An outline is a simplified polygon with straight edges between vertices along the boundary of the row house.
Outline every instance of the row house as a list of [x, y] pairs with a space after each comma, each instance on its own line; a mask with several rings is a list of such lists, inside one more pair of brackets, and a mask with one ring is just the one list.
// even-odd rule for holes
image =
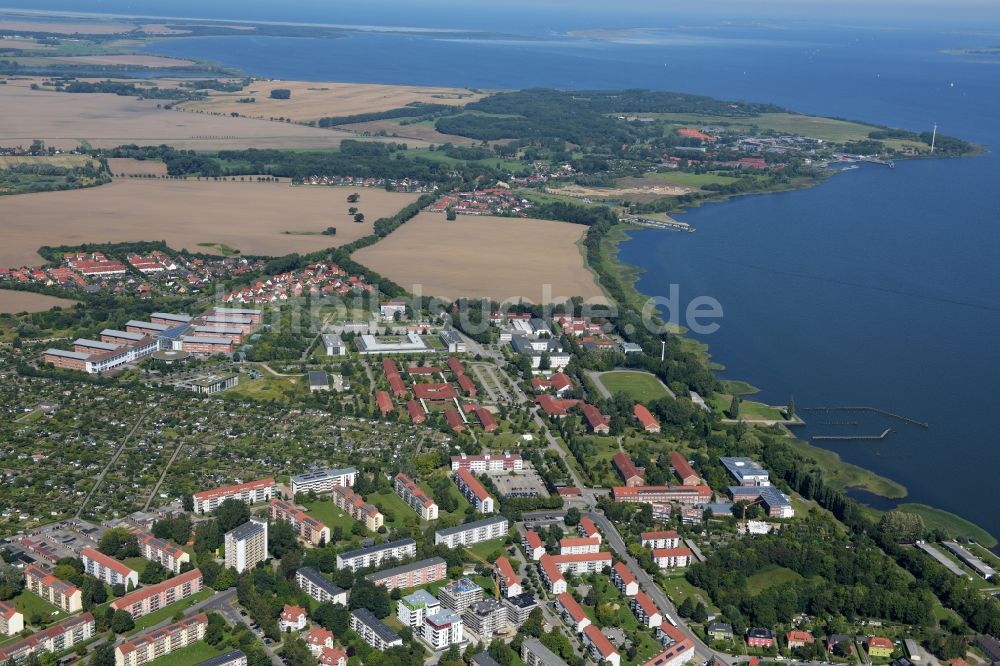
[[207, 628], [207, 617], [205, 613], [200, 613], [164, 627], [151, 630], [132, 637], [117, 646], [115, 650], [115, 666], [139, 666], [165, 656], [203, 639]]
[[92, 638], [96, 632], [96, 625], [94, 617], [89, 611], [82, 614], [66, 619], [28, 637], [0, 646], [0, 663], [8, 663], [23, 664], [31, 654], [38, 655], [45, 652], [56, 654], [64, 652]]
[[155, 612], [201, 591], [203, 587], [203, 577], [199, 569], [193, 569], [158, 584], [147, 586], [116, 599], [111, 602], [110, 607], [115, 610], [122, 610], [127, 612], [135, 619]]

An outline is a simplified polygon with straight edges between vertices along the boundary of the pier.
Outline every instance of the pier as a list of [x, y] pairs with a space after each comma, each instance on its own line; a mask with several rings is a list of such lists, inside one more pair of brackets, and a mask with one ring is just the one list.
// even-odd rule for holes
[[929, 428], [929, 423], [914, 419], [885, 410], [873, 407], [865, 406], [845, 406], [841, 407], [829, 406], [820, 406], [822, 407], [803, 408], [804, 411], [813, 411], [868, 412], [896, 419], [905, 423], [921, 427], [926, 429]]
[[892, 428], [886, 428], [880, 435], [850, 435], [828, 436], [814, 436], [811, 438], [815, 441], [874, 441], [883, 440], [889, 436], [892, 432]]
[[632, 216], [627, 216], [620, 221], [644, 227], [650, 228], [689, 232], [693, 232], [696, 230], [686, 223], [673, 220], [664, 221], [645, 218], [640, 218]]

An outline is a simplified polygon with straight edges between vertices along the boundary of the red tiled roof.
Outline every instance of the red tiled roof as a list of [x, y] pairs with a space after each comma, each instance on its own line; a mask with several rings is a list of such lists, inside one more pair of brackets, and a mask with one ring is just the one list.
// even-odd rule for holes
[[574, 497], [579, 496], [583, 493], [579, 487], [571, 486], [566, 487], [560, 487], [557, 491], [560, 496], [565, 497]]
[[332, 632], [324, 628], [313, 625], [305, 636], [305, 640], [308, 644], [317, 645], [323, 645], [328, 640], [332, 641], [334, 637]]
[[450, 427], [455, 431], [460, 432], [465, 430], [465, 425], [459, 413], [454, 409], [449, 409], [444, 412], [444, 416]]
[[591, 518], [585, 516], [580, 519], [580, 526], [586, 535], [590, 536], [598, 533], [598, 529]]
[[890, 649], [893, 649], [893, 643], [890, 639], [883, 637], [873, 636], [868, 638], [867, 642], [870, 648], [871, 647]]
[[553, 584], [558, 581], [563, 579], [562, 573], [551, 555], [546, 554], [540, 558], [539, 563], [550, 583]]
[[579, 400], [565, 400], [557, 399], [549, 394], [541, 394], [535, 397], [536, 402], [545, 413], [550, 416], [565, 416], [568, 409], [578, 404]]
[[298, 622], [300, 618], [304, 617], [306, 615], [306, 611], [301, 607], [285, 604], [281, 614], [281, 619], [288, 622]]
[[647, 616], [650, 617], [660, 612], [650, 597], [645, 592], [639, 591], [635, 597], [636, 604], [640, 606], [640, 607]]
[[678, 451], [672, 451], [670, 454], [670, 459], [676, 473], [683, 483], [686, 479], [699, 479], [697, 474], [685, 458]]
[[600, 545], [600, 541], [598, 539], [590, 537], [564, 537], [559, 541], [560, 548], [567, 548], [581, 546], [587, 546]]
[[635, 465], [630, 456], [624, 452], [620, 451], [613, 456], [612, 461], [622, 477], [626, 482], [634, 478], [644, 478], [644, 471], [640, 471]]
[[614, 565], [613, 569], [621, 579], [625, 585], [635, 582], [637, 582], [635, 577], [625, 562], [621, 561]]
[[671, 539], [675, 539], [679, 538], [678, 532], [671, 530], [661, 530], [659, 531], [652, 531], [642, 532], [640, 536], [642, 541], [648, 540]]
[[127, 577], [136, 572], [122, 562], [112, 557], [106, 555], [94, 549], [85, 546], [81, 551], [81, 556], [95, 561], [103, 567], [113, 570], [123, 577]]
[[418, 399], [423, 399], [435, 401], [448, 400], [456, 398], [457, 394], [453, 386], [448, 383], [421, 383], [413, 385], [413, 392]]
[[633, 413], [644, 429], [651, 429], [649, 428], [659, 429], [660, 426], [658, 422], [644, 405], [636, 403], [633, 408]]
[[557, 599], [559, 602], [566, 610], [574, 622], [578, 623], [587, 618], [586, 614], [578, 602], [567, 592], [558, 594]]
[[798, 630], [793, 630], [786, 633], [786, 643], [796, 642], [800, 642], [808, 644], [812, 644], [814, 641], [812, 634], [806, 631]]
[[591, 644], [593, 644], [600, 655], [605, 659], [612, 654], [618, 654], [613, 646], [596, 625], [591, 624], [586, 627], [584, 632]]
[[528, 530], [525, 535], [525, 540], [530, 549], [544, 548], [544, 545], [538, 533], [533, 530]]
[[160, 583], [143, 587], [112, 601], [110, 605], [113, 609], [126, 609], [135, 604], [140, 602], [149, 597], [157, 595], [167, 590], [178, 587], [188, 582], [200, 579], [202, 576], [200, 569], [193, 569], [168, 579]]
[[589, 562], [594, 561], [598, 562], [605, 561], [610, 563], [612, 559], [611, 553], [607, 552], [598, 552], [594, 553], [585, 553], [561, 555], [557, 555], [551, 556], [554, 562], [559, 563], [582, 562]]
[[509, 561], [505, 556], [501, 556], [496, 560], [495, 565], [498, 571], [503, 578], [508, 587], [518, 583], [520, 579]]
[[609, 418], [608, 416], [603, 414], [594, 406], [587, 403], [582, 403], [581, 409], [586, 420], [592, 430], [608, 426]]
[[407, 410], [411, 419], [415, 423], [422, 423], [427, 419], [423, 408], [417, 400], [409, 400], [406, 404]]
[[490, 497], [490, 495], [470, 470], [464, 469], [459, 469], [456, 474], [461, 480], [464, 485], [468, 487], [475, 496], [481, 500], [484, 500]]
[[274, 485], [274, 478], [266, 478], [241, 484], [229, 485], [194, 493], [193, 498], [196, 500], [204, 500], [216, 497], [240, 493], [243, 491], [254, 490]]
[[393, 404], [389, 395], [384, 391], [377, 391], [375, 396], [377, 405], [382, 414], [385, 415], [393, 411]]
[[675, 548], [660, 548], [652, 549], [651, 553], [654, 559], [664, 557], [684, 557], [693, 558], [693, 553], [689, 548], [683, 547], [677, 547]]

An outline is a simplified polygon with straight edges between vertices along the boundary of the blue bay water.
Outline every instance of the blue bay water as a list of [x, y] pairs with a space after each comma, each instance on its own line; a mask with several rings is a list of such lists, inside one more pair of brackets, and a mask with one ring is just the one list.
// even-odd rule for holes
[[[792, 392], [800, 406], [867, 404], [931, 423], [928, 430], [871, 417], [801, 412], [812, 424], [804, 435], [896, 430], [884, 441], [832, 445], [844, 458], [905, 483], [912, 499], [960, 513], [1000, 536], [995, 488], [1000, 442], [994, 422], [995, 385], [1000, 369], [1000, 228], [1000, 162], [993, 153], [975, 159], [902, 162], [893, 170], [873, 166], [842, 174], [806, 191], [742, 198], [693, 210], [679, 216], [699, 229], [694, 235], [640, 230], [622, 245], [622, 259], [647, 269], [637, 286], [649, 295], [667, 294], [671, 283], [679, 284], [683, 299], [710, 294], [722, 303], [725, 313], [720, 332], [704, 338], [728, 376], [760, 385], [762, 399], [782, 404]], [[516, 38], [441, 39], [423, 35], [349, 32], [338, 40], [239, 37], [163, 39], [149, 49], [159, 54], [204, 58], [265, 77], [479, 87], [656, 88], [775, 103], [803, 112], [859, 119], [923, 131], [940, 122], [941, 131], [992, 146], [1000, 145], [1000, 60], [946, 56], [944, 49], [1000, 44], [998, 16], [909, 14], [897, 21], [796, 20], [724, 21], [711, 17], [624, 14], [592, 16], [547, 12], [523, 15], [389, 11], [305, 13], [269, 3], [246, 14], [221, 2], [213, 9], [183, 0], [174, 15], [248, 19], [382, 24], [473, 29], [519, 34]], [[566, 38], [568, 30], [635, 25], [664, 27], [616, 41]], [[139, 11], [153, 4], [102, 1], [94, 11]], [[823, 422], [857, 420], [859, 426], [823, 426]]]

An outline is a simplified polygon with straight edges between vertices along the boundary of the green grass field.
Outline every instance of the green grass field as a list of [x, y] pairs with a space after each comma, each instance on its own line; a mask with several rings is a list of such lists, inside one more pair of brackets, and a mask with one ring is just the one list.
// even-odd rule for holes
[[251, 379], [245, 375], [241, 375], [238, 385], [220, 394], [225, 398], [235, 400], [252, 399], [250, 400], [284, 402], [292, 396], [302, 393], [307, 390], [302, 379], [294, 377], [278, 377], [264, 371], [263, 375], [259, 378]]
[[747, 400], [743, 400], [740, 406], [740, 416], [749, 420], [784, 420], [784, 414], [780, 409], [761, 403]]
[[801, 579], [801, 575], [794, 571], [785, 567], [771, 566], [760, 571], [747, 579], [747, 586], [749, 591], [755, 595], [771, 587], [787, 582]]
[[730, 184], [738, 180], [738, 178], [722, 175], [709, 173], [701, 174], [673, 170], [673, 171], [650, 173], [646, 174], [643, 178], [656, 183], [661, 183], [675, 185], [685, 187], [694, 187], [696, 188], [711, 184], [726, 185]]
[[973, 523], [957, 515], [922, 504], [914, 503], [899, 504], [899, 509], [906, 512], [913, 513], [921, 516], [926, 527], [933, 529], [939, 529], [958, 538], [973, 539], [989, 548], [995, 547], [998, 543], [996, 538], [984, 529]]
[[369, 495], [365, 499], [369, 502], [379, 507], [385, 517], [385, 523], [387, 527], [400, 527], [407, 523], [416, 524], [420, 522], [419, 516], [393, 491], [388, 491], [384, 493]]
[[658, 378], [651, 374], [640, 372], [618, 371], [612, 371], [599, 374], [600, 381], [611, 394], [624, 393], [630, 398], [639, 402], [647, 403], [668, 396], [667, 392]]
[[30, 619], [33, 614], [38, 613], [45, 617], [47, 623], [64, 618], [66, 614], [53, 605], [28, 590], [24, 590], [7, 603], [11, 604], [25, 616], [25, 623], [28, 624]]
[[219, 655], [221, 652], [206, 643], [202, 641], [198, 642], [159, 658], [149, 663], [154, 663], [158, 666], [192, 666], [206, 660]]
[[332, 500], [318, 500], [314, 502], [298, 502], [308, 510], [311, 516], [321, 521], [332, 530], [339, 525], [342, 528], [345, 538], [350, 538], [351, 530], [356, 521], [345, 513], [335, 505]]
[[[727, 126], [735, 129], [755, 127], [764, 130], [771, 130], [816, 138], [838, 143], [865, 139], [875, 127], [853, 122], [813, 116], [785, 113], [771, 113], [748, 118], [729, 118], [691, 114], [653, 114], [660, 118], [675, 121], [680, 124], [699, 126]], [[673, 127], [665, 131], [673, 131]]]

